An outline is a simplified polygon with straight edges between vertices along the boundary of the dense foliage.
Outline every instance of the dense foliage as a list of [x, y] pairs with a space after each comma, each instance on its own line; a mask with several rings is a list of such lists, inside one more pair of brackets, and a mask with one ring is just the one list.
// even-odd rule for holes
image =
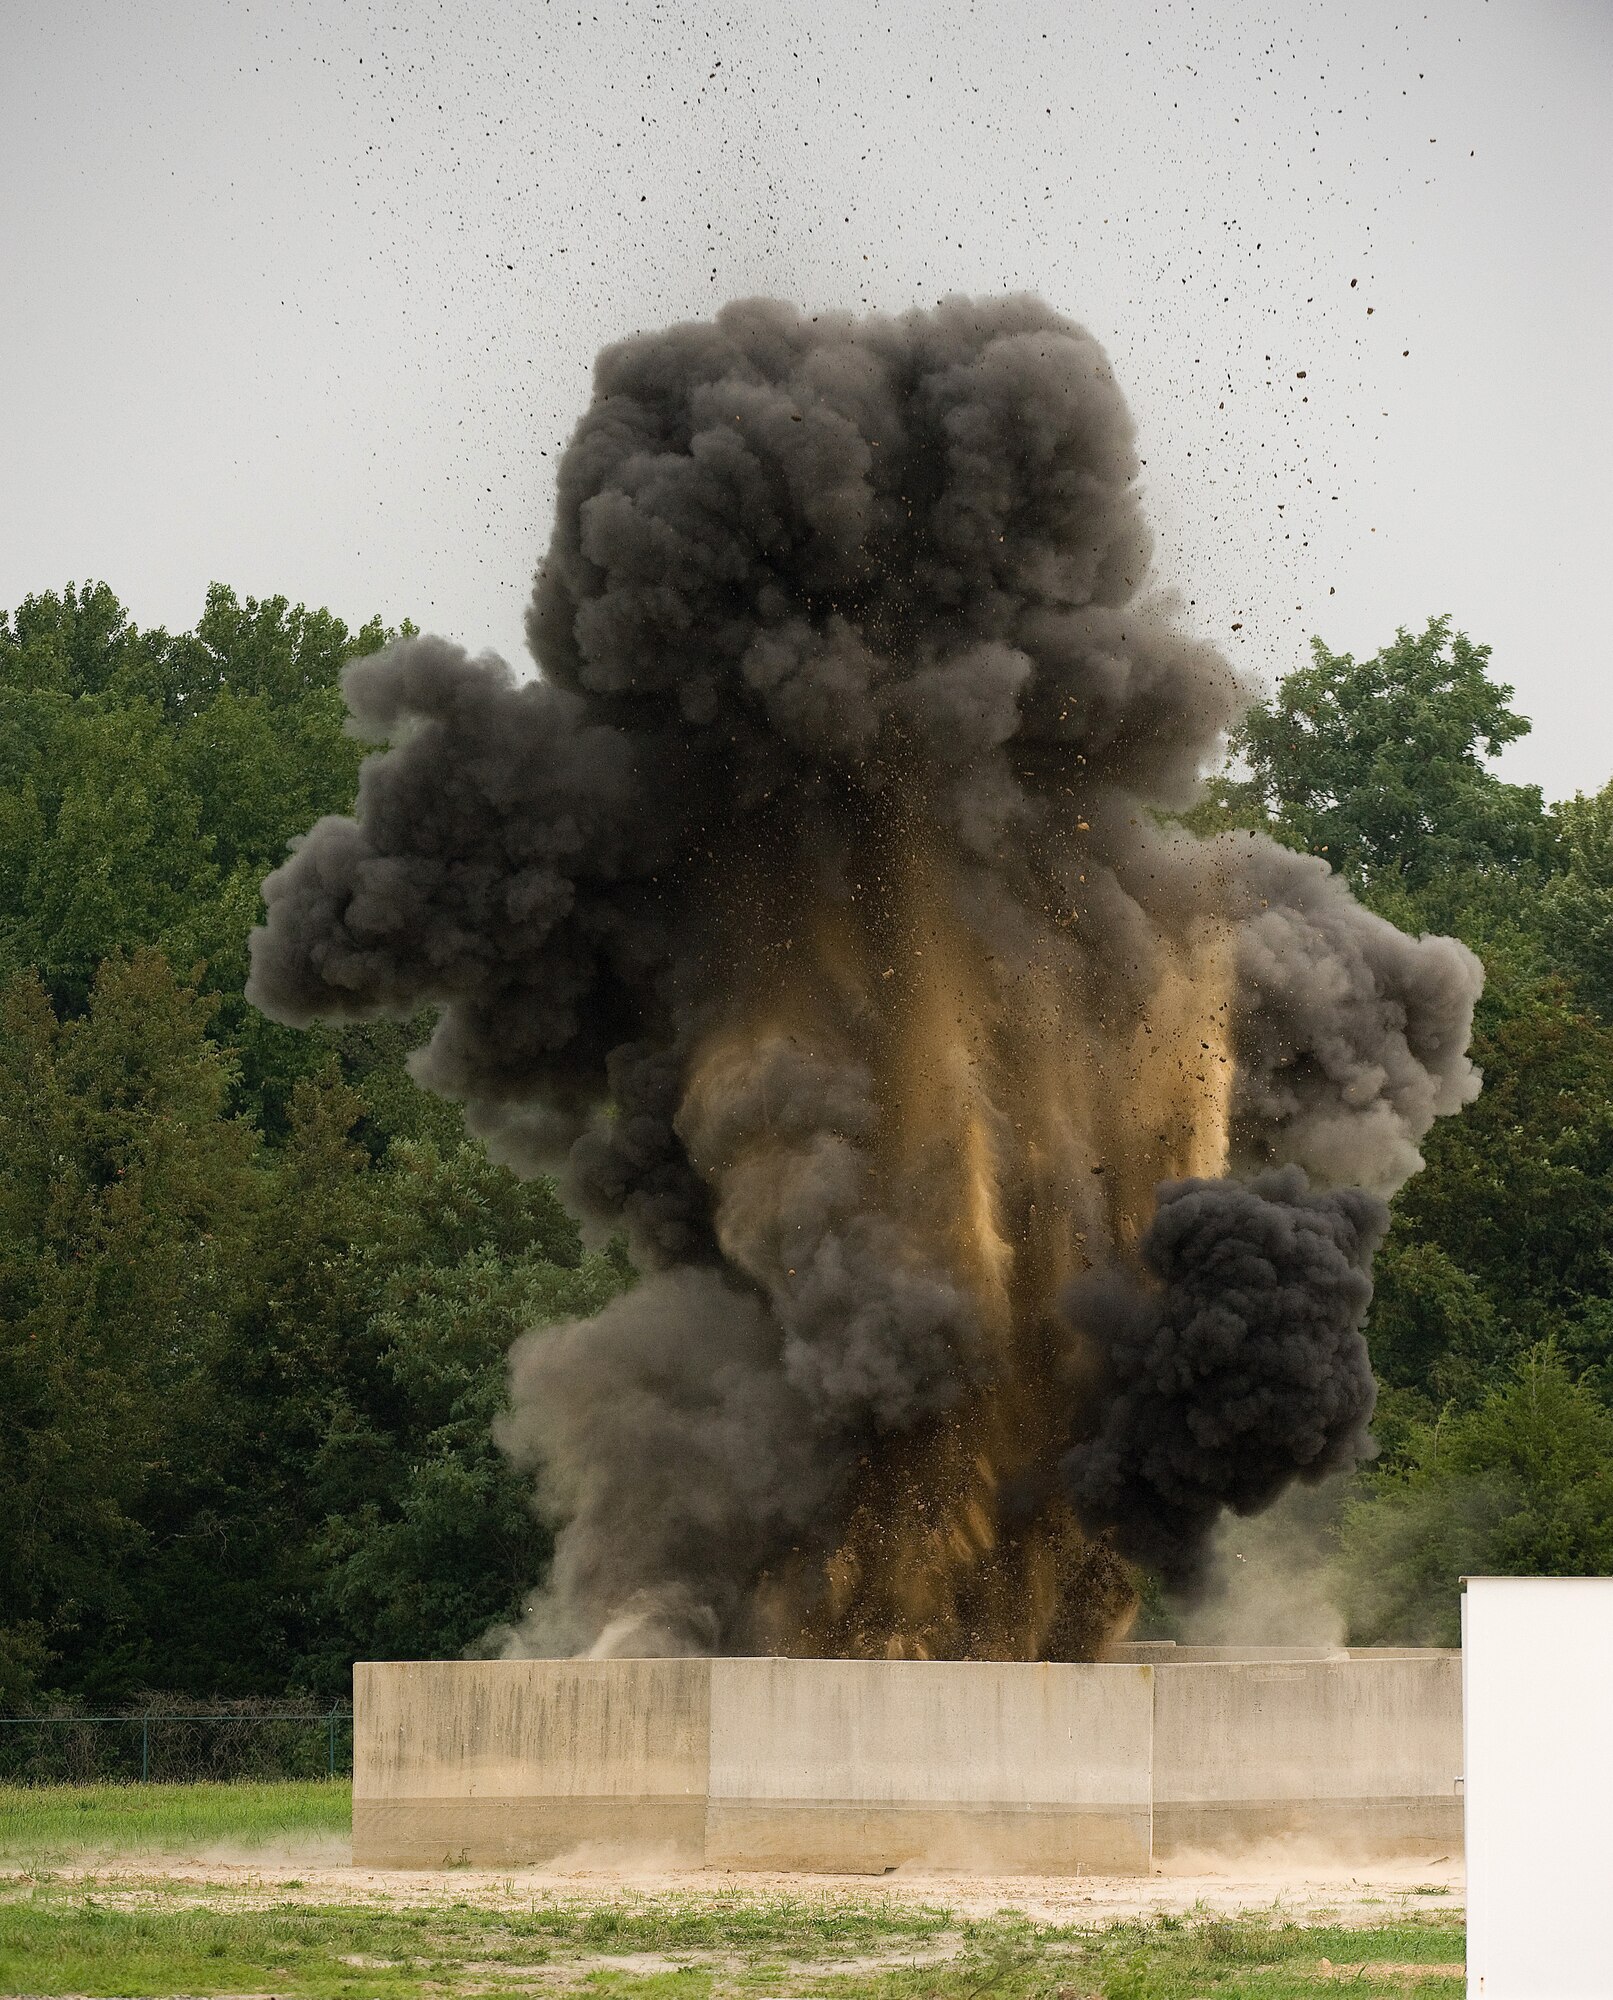
[[[547, 1560], [547, 1535], [490, 1440], [508, 1343], [520, 1328], [591, 1311], [630, 1276], [617, 1250], [589, 1253], [546, 1182], [519, 1184], [464, 1138], [455, 1111], [414, 1088], [404, 1066], [425, 1022], [300, 1035], [273, 1028], [239, 998], [259, 879], [314, 817], [350, 803], [361, 749], [343, 732], [338, 668], [390, 635], [215, 586], [194, 632], [138, 631], [103, 584], [30, 598], [0, 625], [0, 1709], [53, 1696], [107, 1702], [155, 1685], [194, 1693], [341, 1692], [352, 1658], [455, 1653], [516, 1606]], [[1256, 825], [1330, 858], [1366, 900], [1404, 926], [1463, 935], [1490, 968], [1476, 1036], [1485, 1094], [1429, 1137], [1426, 1169], [1398, 1198], [1369, 1329], [1379, 1379], [1382, 1456], [1358, 1484], [1337, 1531], [1338, 1575], [1358, 1638], [1450, 1638], [1463, 1570], [1606, 1572], [1613, 1550], [1613, 789], [1557, 807], [1494, 776], [1486, 759], [1527, 730], [1480, 648], [1439, 620], [1361, 663], [1322, 648], [1249, 718], [1196, 823]]]
[[343, 1691], [353, 1657], [456, 1652], [517, 1605], [547, 1559], [547, 1536], [490, 1439], [509, 1341], [525, 1326], [594, 1310], [625, 1278], [618, 1256], [587, 1253], [547, 1183], [519, 1183], [463, 1138], [456, 1112], [414, 1088], [403, 1065], [418, 1033], [385, 1024], [308, 1037], [272, 1028], [239, 999], [259, 879], [314, 817], [350, 804], [361, 749], [343, 732], [338, 667], [386, 638], [377, 621], [352, 634], [336, 618], [213, 590], [194, 634], [136, 631], [104, 585], [30, 599], [0, 627], [0, 1486], [0, 1709], [58, 1692], [101, 1703], [150, 1687], [211, 1692]]

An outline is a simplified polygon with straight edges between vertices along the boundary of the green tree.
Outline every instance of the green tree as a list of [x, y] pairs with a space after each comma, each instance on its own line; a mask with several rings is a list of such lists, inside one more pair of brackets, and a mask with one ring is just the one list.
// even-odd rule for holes
[[[84, 1005], [97, 963], [112, 952], [157, 946], [179, 964], [203, 959], [221, 990], [238, 992], [245, 975], [246, 936], [258, 913], [258, 883], [312, 819], [350, 806], [363, 749], [345, 733], [338, 674], [346, 660], [374, 650], [393, 636], [374, 618], [355, 633], [327, 612], [246, 598], [214, 584], [194, 634], [137, 630], [104, 583], [26, 598], [12, 618], [0, 617], [0, 972], [37, 968], [54, 998], [74, 1009]], [[244, 1003], [228, 1027], [248, 1026]]]
[[1436, 1406], [1448, 1397], [1471, 1401], [1495, 1372], [1538, 1341], [1555, 1336], [1580, 1365], [1613, 1370], [1613, 1349], [1606, 1345], [1606, 1305], [1613, 1295], [1607, 1216], [1613, 1212], [1613, 1031], [1584, 1015], [1561, 980], [1491, 993], [1482, 1008], [1473, 1050], [1486, 1078], [1483, 1093], [1457, 1118], [1439, 1121], [1423, 1144], [1427, 1165], [1400, 1193], [1369, 1327], [1376, 1363], [1391, 1385], [1420, 1389]]
[[[368, 1657], [411, 1657], [423, 1649], [456, 1655], [497, 1620], [507, 1620], [546, 1568], [551, 1546], [548, 1531], [532, 1512], [530, 1490], [492, 1443], [493, 1420], [504, 1405], [504, 1362], [512, 1341], [523, 1329], [594, 1314], [625, 1281], [617, 1255], [576, 1256], [567, 1248], [557, 1263], [537, 1249], [505, 1255], [483, 1244], [466, 1248], [456, 1262], [411, 1262], [390, 1274], [372, 1328], [380, 1342], [375, 1382], [394, 1398], [384, 1432], [390, 1464], [384, 1492], [330, 1516], [318, 1546], [324, 1593], [339, 1626]], [[481, 1175], [486, 1167], [467, 1147], [455, 1163], [433, 1159], [421, 1148], [403, 1169], [429, 1177]], [[331, 1449], [339, 1455], [353, 1440], [336, 1438]]]
[[593, 1310], [627, 1275], [619, 1256], [587, 1255], [548, 1182], [520, 1183], [465, 1140], [457, 1111], [413, 1086], [405, 1061], [431, 1024], [379, 1022], [294, 1034], [265, 1021], [239, 997], [261, 878], [313, 818], [350, 805], [363, 748], [346, 733], [338, 680], [344, 662], [387, 641], [377, 619], [354, 632], [330, 614], [213, 587], [193, 633], [137, 629], [104, 584], [33, 596], [0, 622], [0, 1580], [0, 1703], [50, 1689], [104, 1701], [152, 1684], [193, 1691], [341, 1690], [354, 1652], [455, 1651], [517, 1606], [547, 1560], [547, 1537], [490, 1438], [510, 1340], [526, 1326]]
[[1450, 618], [1435, 618], [1418, 636], [1401, 628], [1392, 644], [1362, 663], [1313, 639], [1311, 664], [1286, 676], [1271, 701], [1251, 708], [1231, 744], [1247, 775], [1221, 782], [1219, 808], [1240, 823], [1268, 823], [1292, 844], [1327, 856], [1335, 868], [1366, 885], [1391, 876], [1415, 892], [1441, 878], [1550, 861], [1550, 831], [1538, 788], [1514, 786], [1496, 777], [1483, 762], [1528, 732], [1528, 721], [1508, 707], [1514, 690], [1488, 678], [1489, 649], [1452, 630]]
[[1579, 795], [1557, 808], [1567, 868], [1551, 882], [1543, 902], [1543, 928], [1554, 956], [1601, 1018], [1613, 1022], [1613, 781], [1592, 796]]
[[98, 698], [68, 704], [58, 696], [10, 695], [3, 718], [17, 725], [9, 737], [9, 780], [0, 813], [0, 971], [36, 970], [54, 996], [75, 1008], [85, 1005], [98, 964], [112, 954], [144, 945], [163, 949], [183, 964], [222, 944], [216, 920], [219, 873], [200, 823], [199, 803], [176, 771], [173, 745], [157, 713], [146, 703], [104, 706]]
[[1613, 1413], [1587, 1383], [1575, 1379], [1550, 1343], [1531, 1350], [1476, 1407], [1414, 1428], [1400, 1462], [1369, 1483], [1368, 1496], [1347, 1506], [1342, 1524], [1339, 1575], [1357, 1643], [1459, 1643], [1459, 1578], [1466, 1573], [1517, 1575], [1597, 1575], [1613, 1571]]
[[143, 634], [130, 623], [126, 610], [104, 582], [68, 585], [62, 593], [48, 592], [25, 598], [12, 618], [0, 612], [0, 687], [26, 693], [52, 693], [67, 699], [101, 695], [116, 678], [134, 683], [163, 677], [161, 662], [172, 647], [168, 635], [159, 628]]
[[253, 1133], [223, 1113], [230, 1080], [227, 1060], [205, 1037], [206, 1002], [177, 981], [156, 953], [103, 964], [83, 1017], [58, 1023], [37, 980], [19, 975], [0, 994], [0, 1532], [0, 1658], [77, 1660], [89, 1685], [119, 1669], [148, 1615], [134, 1579], [152, 1540], [152, 1511], [193, 1481], [217, 1431], [221, 1355], [227, 1349], [238, 1277], [254, 1238]]
[[102, 964], [85, 1013], [59, 1020], [37, 979], [19, 975], [0, 996], [0, 1701], [16, 1702], [49, 1687], [100, 1702], [152, 1685], [194, 1692], [342, 1691], [354, 1655], [452, 1654], [516, 1609], [547, 1563], [548, 1538], [491, 1438], [509, 1344], [526, 1327], [594, 1312], [627, 1278], [619, 1252], [588, 1255], [548, 1181], [520, 1182], [469, 1142], [391, 1141], [378, 1156], [360, 1141], [367, 1108], [327, 1050], [324, 1069], [293, 1088], [285, 1140], [272, 1149], [231, 1109], [231, 1059], [206, 1033], [212, 1003], [147, 951]]

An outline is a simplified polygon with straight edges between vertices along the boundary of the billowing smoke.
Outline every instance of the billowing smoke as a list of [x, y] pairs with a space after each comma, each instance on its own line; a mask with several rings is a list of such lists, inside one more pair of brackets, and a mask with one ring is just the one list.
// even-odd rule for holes
[[1246, 696], [1228, 664], [1150, 599], [1131, 420], [1097, 342], [1032, 298], [857, 320], [756, 301], [608, 349], [560, 474], [557, 525], [527, 621], [539, 679], [424, 637], [349, 667], [344, 684], [357, 729], [388, 749], [364, 763], [355, 818], [322, 820], [267, 883], [249, 994], [280, 1021], [441, 1010], [417, 1069], [519, 1171], [556, 1170], [581, 1213], [625, 1230], [642, 1278], [591, 1322], [528, 1335], [516, 1350], [504, 1439], [560, 1528], [554, 1570], [519, 1643], [616, 1652], [719, 1649], [1010, 1657], [1088, 1654], [1127, 1614], [1126, 1553], [1189, 1573], [1218, 1507], [1251, 1508], [1358, 1451], [1371, 1401], [1360, 1328], [1382, 1196], [1417, 1167], [1420, 1136], [1478, 1089], [1465, 1053], [1480, 968], [1456, 941], [1409, 938], [1358, 907], [1324, 863], [1245, 834], [1198, 841], [1170, 822]]
[[1103, 1357], [1104, 1375], [1091, 1432], [1070, 1450], [1063, 1466], [1076, 1509], [1088, 1526], [1111, 1530], [1121, 1552], [1151, 1564], [1169, 1582], [1190, 1582], [1199, 1570], [1212, 1531], [1223, 1508], [1247, 1515], [1266, 1507], [1298, 1476], [1312, 1483], [1354, 1464], [1364, 1451], [1377, 1390], [1360, 1330], [1371, 1297], [1370, 1262], [1389, 1220], [1383, 1201], [1355, 1187], [1312, 1194], [1301, 1169], [1290, 1166], [1260, 1174], [1253, 1182], [1186, 1180], [1159, 1188], [1156, 1213], [1139, 1247], [1145, 1276], [1114, 1269], [1093, 1272], [1071, 1286], [1066, 1307]]

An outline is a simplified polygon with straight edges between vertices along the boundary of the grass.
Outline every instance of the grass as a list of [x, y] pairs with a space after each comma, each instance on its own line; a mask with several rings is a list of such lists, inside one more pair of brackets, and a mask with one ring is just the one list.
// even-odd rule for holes
[[783, 1953], [792, 1957], [858, 1954], [876, 1950], [931, 1945], [956, 1927], [956, 1920], [946, 1908], [877, 1900], [763, 1898], [738, 1890], [714, 1894], [625, 1895], [608, 1904], [560, 1901], [535, 1907], [521, 1918], [522, 1928], [564, 1947], [607, 1953], [667, 1954], [699, 1950], [735, 1953]]
[[1276, 1925], [1246, 1919], [1171, 1920], [1093, 1930], [1037, 1925], [1011, 1915], [960, 1924], [942, 1910], [890, 1904], [750, 1899], [741, 1895], [623, 1896], [615, 1904], [539, 1904], [528, 1910], [444, 1904], [419, 1909], [285, 1904], [253, 1910], [177, 1901], [160, 1891], [123, 1901], [35, 1876], [0, 1897], [0, 1993], [136, 1996], [272, 1993], [297, 2000], [469, 2000], [469, 1996], [579, 1994], [598, 2000], [749, 2000], [789, 1994], [807, 2000], [1188, 2000], [1313, 2000], [1346, 1992], [1358, 2000], [1457, 2000], [1462, 1932], [1448, 1923], [1405, 1921], [1372, 1930]]
[[0, 1863], [50, 1864], [86, 1855], [195, 1852], [213, 1848], [268, 1848], [314, 1837], [349, 1837], [351, 1822], [351, 1785], [342, 1779], [317, 1781], [172, 1784], [101, 1784], [77, 1786], [0, 1787]]
[[[351, 1816], [348, 1784], [312, 1783], [0, 1788], [0, 1994], [107, 1996], [219, 1996], [272, 1993], [288, 2000], [490, 2000], [577, 1994], [588, 2000], [1110, 2000], [1402, 2000], [1459, 2000], [1461, 1925], [1435, 1912], [1398, 1913], [1370, 1929], [1233, 1918], [1167, 1918], [1095, 1928], [1039, 1924], [1008, 1908], [985, 1920], [885, 1895], [769, 1897], [738, 1889], [616, 1894], [605, 1900], [506, 1893], [493, 1903], [446, 1895], [433, 1904], [293, 1900], [271, 1879], [246, 1896], [238, 1884], [174, 1880], [140, 1866], [140, 1856], [283, 1848], [309, 1836], [346, 1836]], [[103, 1864], [90, 1878], [61, 1878], [52, 1868], [94, 1856]]]

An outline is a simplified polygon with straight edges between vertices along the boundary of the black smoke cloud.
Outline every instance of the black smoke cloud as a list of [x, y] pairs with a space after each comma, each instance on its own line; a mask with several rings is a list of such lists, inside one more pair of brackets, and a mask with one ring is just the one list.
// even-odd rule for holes
[[1291, 1166], [1257, 1176], [1252, 1182], [1187, 1180], [1159, 1188], [1157, 1212], [1141, 1243], [1141, 1260], [1152, 1283], [1118, 1269], [1091, 1273], [1068, 1290], [1065, 1309], [1103, 1358], [1097, 1425], [1064, 1458], [1062, 1470], [1077, 1511], [1090, 1526], [1109, 1530], [1122, 1553], [1152, 1565], [1169, 1583], [1190, 1584], [1201, 1569], [1211, 1531], [1223, 1508], [1246, 1516], [1267, 1506], [1295, 1479], [1311, 1483], [1351, 1466], [1366, 1452], [1376, 1389], [1362, 1327], [1371, 1295], [1370, 1261], [1388, 1223], [1386, 1205], [1358, 1188], [1312, 1192], [1301, 1169]]
[[[681, 1649], [742, 1644], [751, 1584], [780, 1551], [831, 1539], [853, 1469], [886, 1441], [939, 1418], [988, 1367], [976, 1301], [912, 1219], [925, 1191], [894, 1190], [886, 1159], [887, 996], [900, 997], [917, 938], [895, 857], [922, 849], [1007, 1018], [1032, 976], [1106, 1033], [1131, 1033], [1171, 952], [1213, 926], [1231, 956], [1232, 1167], [1246, 1175], [1294, 1161], [1319, 1179], [1389, 1191], [1417, 1165], [1421, 1134], [1478, 1088], [1464, 1053], [1480, 972], [1454, 940], [1409, 938], [1359, 908], [1324, 863], [1242, 835], [1201, 842], [1159, 824], [1154, 809], [1183, 804], [1245, 695], [1230, 667], [1142, 592], [1149, 554], [1130, 417], [1099, 344], [1033, 298], [1010, 298], [858, 320], [757, 301], [607, 349], [559, 477], [556, 526], [527, 619], [538, 679], [425, 636], [350, 666], [343, 683], [357, 732], [387, 749], [364, 762], [354, 817], [321, 820], [268, 882], [248, 995], [281, 1022], [440, 1010], [415, 1072], [520, 1172], [554, 1170], [582, 1212], [626, 1231], [644, 1279], [589, 1326], [531, 1335], [517, 1352], [506, 1438], [562, 1524], [553, 1587], [534, 1612], [533, 1644]], [[810, 1033], [769, 1019], [725, 1054], [741, 991], [819, 993]], [[1112, 1254], [1083, 1166], [1063, 1177], [1059, 1225], [1098, 1262]], [[861, 926], [850, 955], [818, 952], [815, 912]], [[1271, 1311], [1312, 1310], [1297, 1266]], [[1171, 1283], [1190, 1286], [1199, 1234], [1183, 1241]], [[1011, 1194], [1018, 1169], [1002, 1141], [996, 1171]], [[1306, 1441], [1285, 1440], [1272, 1463], [1296, 1464]]]

